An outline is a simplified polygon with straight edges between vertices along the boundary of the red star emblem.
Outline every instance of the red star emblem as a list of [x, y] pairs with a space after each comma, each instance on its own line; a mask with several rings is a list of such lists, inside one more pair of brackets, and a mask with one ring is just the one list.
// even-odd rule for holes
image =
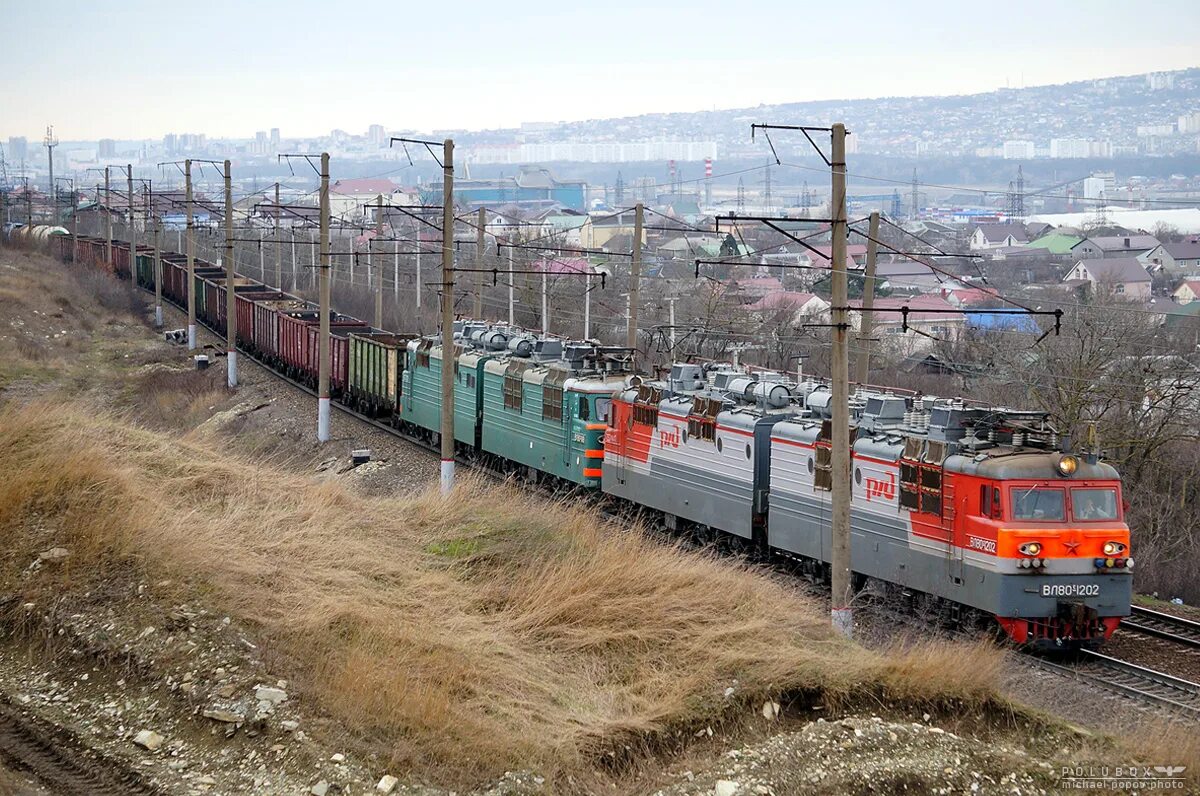
[[1070, 541], [1063, 541], [1062, 543], [1064, 547], [1066, 547], [1071, 554], [1076, 554], [1077, 548], [1080, 546], [1081, 542], [1072, 540]]

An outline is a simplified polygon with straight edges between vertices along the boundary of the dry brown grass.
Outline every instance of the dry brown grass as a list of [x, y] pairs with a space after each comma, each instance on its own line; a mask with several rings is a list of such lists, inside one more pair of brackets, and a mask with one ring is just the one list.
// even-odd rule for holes
[[[203, 440], [180, 439], [49, 403], [0, 410], [0, 544], [5, 550], [4, 588], [35, 599], [107, 578], [149, 575], [181, 579], [217, 609], [256, 622], [264, 639], [282, 653], [301, 692], [412, 775], [449, 783], [471, 783], [511, 768], [534, 767], [551, 774], [587, 770], [606, 752], [629, 744], [641, 750], [699, 727], [749, 715], [766, 699], [862, 706], [895, 699], [933, 705], [996, 705], [997, 653], [983, 648], [930, 645], [892, 657], [866, 651], [830, 634], [823, 611], [788, 587], [733, 563], [663, 545], [608, 526], [584, 510], [511, 490], [466, 483], [448, 500], [433, 492], [409, 497], [360, 497], [334, 482], [318, 482], [219, 451]], [[73, 551], [62, 568], [46, 568], [33, 579], [16, 576], [36, 551], [55, 544]], [[723, 692], [737, 680], [732, 699]]]
[[0, 353], [0, 388], [16, 380], [46, 381], [58, 378], [84, 353], [109, 334], [112, 326], [127, 326], [145, 321], [146, 303], [133, 287], [96, 272], [67, 266], [39, 253], [9, 248], [0, 248]]
[[129, 407], [137, 421], [152, 427], [167, 429], [192, 429], [208, 417], [212, 408], [225, 402], [232, 393], [225, 384], [224, 370], [217, 368], [210, 368], [206, 370], [182, 369], [165, 365], [149, 365], [131, 379]]

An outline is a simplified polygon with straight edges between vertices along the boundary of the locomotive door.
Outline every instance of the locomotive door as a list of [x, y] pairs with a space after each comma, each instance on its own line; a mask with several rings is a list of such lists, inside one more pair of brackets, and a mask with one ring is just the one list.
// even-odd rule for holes
[[942, 529], [947, 547], [947, 574], [956, 584], [962, 582], [963, 570], [963, 549], [956, 539], [955, 526], [958, 506], [954, 484], [946, 479], [943, 472], [942, 499]]

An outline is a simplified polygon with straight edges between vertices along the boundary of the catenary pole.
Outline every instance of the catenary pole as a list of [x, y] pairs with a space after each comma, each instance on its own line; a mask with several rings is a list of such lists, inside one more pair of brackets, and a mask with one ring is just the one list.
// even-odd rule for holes
[[476, 273], [476, 288], [474, 298], [474, 308], [473, 317], [477, 320], [483, 319], [483, 295], [485, 283], [483, 270], [484, 262], [486, 212], [484, 206], [478, 209], [476, 227], [475, 263]]
[[193, 350], [197, 347], [196, 322], [195, 269], [195, 241], [193, 191], [191, 172], [191, 159], [186, 159], [184, 165], [185, 187], [186, 224], [187, 302], [187, 333], [189, 350]]
[[104, 205], [106, 224], [106, 249], [107, 261], [111, 267], [113, 260], [113, 229], [111, 207], [110, 176], [110, 170], [108, 166], [105, 167], [105, 182]]
[[857, 345], [855, 382], [860, 385], [867, 384], [869, 376], [869, 364], [873, 316], [872, 310], [875, 290], [880, 215], [878, 211], [870, 213], [862, 306]]
[[[382, 267], [376, 267], [372, 261], [373, 240], [368, 242], [369, 246], [368, 257], [368, 263], [373, 281], [374, 295], [374, 306], [375, 326], [378, 330], [383, 328], [383, 306]], [[383, 197], [379, 194], [377, 203], [375, 225], [376, 238], [381, 238], [383, 233]]]
[[135, 217], [135, 204], [132, 171], [132, 164], [127, 164], [128, 218], [129, 267], [129, 274], [132, 281], [136, 283], [137, 265], [136, 261], [137, 245], [137, 239]]
[[454, 348], [453, 332], [454, 300], [453, 246], [454, 236], [453, 159], [454, 144], [452, 139], [445, 139], [443, 146], [443, 202], [442, 237], [441, 346], [441, 451], [440, 484], [442, 493], [447, 494], [453, 489], [455, 473], [454, 450], [455, 450], [453, 401], [454, 369], [452, 360]]
[[329, 232], [330, 228], [329, 165], [329, 153], [321, 153], [320, 192], [320, 246], [319, 295], [318, 394], [318, 441], [324, 443], [330, 439], [330, 305], [331, 301]]
[[283, 290], [282, 273], [282, 245], [280, 225], [280, 183], [276, 182], [274, 187], [275, 189], [275, 209], [274, 228], [275, 250], [275, 280], [277, 289], [282, 292]]
[[224, 254], [226, 270], [226, 332], [228, 387], [235, 388], [238, 384], [237, 357], [236, 345], [237, 333], [234, 244], [233, 239], [233, 209], [231, 171], [231, 163], [228, 159], [224, 161], [224, 180], [225, 206], [224, 231], [225, 235]]
[[[591, 286], [590, 278], [584, 278], [584, 301], [583, 338], [585, 341], [590, 339], [590, 303]], [[593, 269], [589, 265], [587, 273], [590, 275]]]
[[156, 215], [154, 221], [154, 269], [155, 291], [155, 326], [161, 328], [164, 324], [162, 305], [162, 284], [163, 276], [161, 255], [162, 251], [162, 222]]
[[626, 343], [626, 347], [636, 352], [638, 325], [639, 284], [642, 259], [642, 234], [644, 219], [644, 203], [638, 202], [635, 208], [635, 215], [630, 277], [629, 304]]
[[842, 123], [835, 123], [831, 130], [832, 290], [832, 360], [831, 498], [831, 616], [833, 627], [847, 637], [852, 636], [853, 621], [851, 603], [852, 598], [850, 514], [851, 500], [849, 421], [848, 296], [846, 254], [847, 235], [846, 192], [845, 128]]
[[510, 326], [515, 325], [515, 283], [514, 260], [514, 249], [510, 246], [508, 250], [509, 279], [508, 290], [508, 322]]

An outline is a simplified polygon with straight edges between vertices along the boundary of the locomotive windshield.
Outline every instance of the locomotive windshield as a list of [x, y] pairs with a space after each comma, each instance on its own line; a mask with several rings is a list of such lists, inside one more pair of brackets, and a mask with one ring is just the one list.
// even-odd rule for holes
[[1065, 522], [1065, 492], [1061, 489], [1031, 488], [1027, 489], [1015, 488], [1012, 492], [1013, 520]]
[[591, 420], [594, 416], [597, 421], [602, 422], [607, 422], [609, 415], [609, 411], [611, 404], [611, 399], [606, 397], [595, 398], [594, 403], [595, 411], [591, 411], [591, 405], [592, 397], [586, 394], [579, 395], [579, 411], [578, 416], [580, 420], [587, 421]]
[[1116, 488], [1076, 488], [1071, 490], [1072, 518], [1078, 521], [1113, 520], [1118, 519], [1118, 509]]

